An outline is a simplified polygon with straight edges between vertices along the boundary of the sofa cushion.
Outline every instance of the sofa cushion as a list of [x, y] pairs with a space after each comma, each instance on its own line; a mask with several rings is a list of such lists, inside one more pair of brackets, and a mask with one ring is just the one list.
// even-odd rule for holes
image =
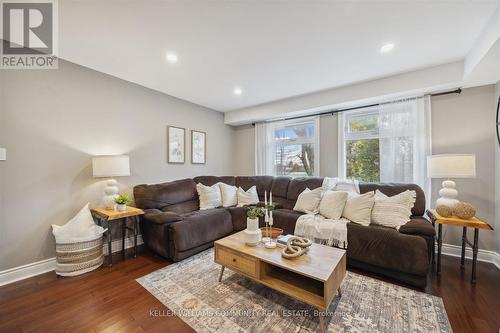
[[229, 185], [235, 186], [236, 182], [235, 181], [235, 177], [231, 176], [200, 176], [193, 178], [193, 179], [196, 184], [201, 183], [207, 186], [211, 186], [217, 183], [221, 182], [226, 184]]
[[436, 233], [433, 225], [426, 218], [422, 217], [411, 217], [410, 221], [400, 227], [399, 232], [404, 234], [423, 235], [427, 236], [434, 237]]
[[322, 188], [317, 188], [313, 190], [307, 188], [299, 195], [293, 210], [296, 211], [306, 213], [317, 213], [321, 199], [322, 193]]
[[307, 187], [311, 190], [321, 187], [323, 182], [323, 178], [311, 177], [304, 177], [300, 178], [295, 178], [290, 181], [287, 194], [287, 199], [296, 201], [298, 197]]
[[347, 200], [342, 213], [342, 216], [355, 223], [366, 226], [370, 225], [372, 209], [375, 201], [374, 196], [374, 192], [369, 192], [353, 197]]
[[220, 187], [218, 183], [211, 186], [207, 186], [202, 184], [203, 183], [198, 183], [196, 186], [199, 198], [200, 210], [205, 210], [210, 209], [217, 208], [222, 206], [222, 200], [221, 191]]
[[270, 176], [252, 176], [248, 177], [242, 176], [238, 176], [240, 177], [236, 177], [236, 186], [241, 188], [246, 191], [250, 188], [255, 185], [259, 196], [259, 198], [264, 198], [264, 193], [266, 190], [269, 195], [274, 177]]
[[181, 216], [174, 212], [165, 212], [155, 209], [146, 209], [144, 212], [143, 218], [145, 221], [152, 222], [158, 224], [166, 224], [174, 222], [180, 221], [183, 219]]
[[288, 187], [291, 179], [288, 177], [275, 177], [272, 183], [271, 190], [273, 194], [273, 198], [279, 197], [283, 198], [287, 198]]
[[290, 234], [294, 234], [295, 226], [297, 220], [299, 216], [303, 215], [303, 213], [291, 210], [285, 209], [275, 209], [273, 212], [273, 227], [275, 227], [283, 229], [283, 235]]
[[395, 271], [411, 274], [423, 276], [427, 274], [429, 266], [426, 241], [421, 236], [403, 234], [394, 229], [376, 225], [364, 226], [353, 223], [348, 223], [348, 242], [347, 255], [350, 259]]
[[160, 184], [150, 185], [142, 184], [144, 185], [138, 185], [134, 187], [134, 198], [137, 207], [144, 209], [162, 209], [168, 206], [189, 201], [198, 201], [198, 196], [196, 190], [196, 183], [191, 179], [184, 179]]
[[360, 192], [364, 193], [372, 191], [379, 190], [386, 195], [390, 197], [398, 194], [407, 190], [412, 190], [416, 192], [416, 201], [414, 206], [412, 209], [412, 215], [417, 216], [423, 216], [425, 212], [425, 195], [422, 189], [418, 185], [414, 184], [385, 183], [360, 183]]
[[228, 235], [233, 231], [233, 226], [231, 220], [231, 215], [226, 208], [218, 208], [201, 211], [198, 211], [182, 214], [183, 221], [177, 222], [171, 225], [173, 241], [176, 249], [179, 251], [185, 251], [209, 242], [212, 242]]
[[319, 208], [319, 213], [325, 217], [329, 219], [337, 220], [341, 218], [344, 208], [348, 198], [348, 193], [341, 191], [333, 191], [327, 190], [329, 191], [325, 191], [321, 200]]
[[220, 189], [222, 200], [222, 205], [223, 207], [227, 207], [236, 206], [238, 202], [237, 193], [237, 189], [239, 189], [235, 186], [226, 184], [222, 182], [218, 183]]
[[246, 221], [247, 217], [245, 208], [243, 207], [228, 207], [227, 209], [231, 215], [233, 227], [233, 231], [236, 232], [246, 229]]
[[410, 220], [411, 212], [415, 202], [416, 196], [416, 192], [414, 191], [407, 190], [391, 197], [387, 196], [378, 190], [376, 190], [375, 197], [375, 202], [373, 206], [371, 217], [371, 223], [393, 228], [398, 229]]
[[199, 210], [199, 201], [197, 197], [196, 199], [166, 206], [161, 209], [162, 211], [169, 212], [174, 212], [180, 214]]

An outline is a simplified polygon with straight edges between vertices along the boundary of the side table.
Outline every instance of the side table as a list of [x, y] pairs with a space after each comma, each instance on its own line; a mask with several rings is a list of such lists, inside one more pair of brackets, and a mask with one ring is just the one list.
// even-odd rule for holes
[[[465, 259], [465, 252], [466, 244], [470, 246], [473, 252], [472, 265], [472, 272], [471, 283], [476, 283], [476, 270], [478, 247], [479, 229], [492, 230], [494, 229], [487, 223], [476, 217], [467, 220], [459, 218], [455, 216], [445, 217], [440, 216], [434, 209], [427, 210], [427, 216], [430, 218], [433, 225], [438, 224], [438, 237], [437, 242], [438, 246], [437, 263], [437, 274], [440, 274], [441, 268], [442, 233], [442, 225], [444, 224], [462, 227], [463, 229], [462, 238], [461, 261], [461, 268], [464, 269]], [[474, 239], [472, 244], [467, 238], [467, 227], [474, 228]]]
[[[108, 262], [108, 267], [112, 267], [112, 237], [111, 228], [112, 222], [121, 222], [122, 228], [122, 253], [125, 254], [125, 239], [126, 231], [134, 231], [134, 259], [137, 255], [137, 241], [139, 216], [144, 214], [143, 210], [133, 207], [129, 207], [124, 211], [108, 210], [103, 208], [91, 209], [92, 214], [97, 218], [99, 222], [98, 224], [107, 227], [106, 237], [107, 237], [109, 261]], [[133, 228], [127, 227], [126, 222], [127, 218], [131, 218], [133, 221]]]

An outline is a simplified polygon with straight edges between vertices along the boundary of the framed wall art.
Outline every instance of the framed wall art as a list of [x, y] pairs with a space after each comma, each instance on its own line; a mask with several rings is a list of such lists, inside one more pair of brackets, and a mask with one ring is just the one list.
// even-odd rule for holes
[[191, 158], [192, 164], [206, 164], [206, 133], [201, 131], [191, 130]]
[[185, 129], [183, 128], [172, 126], [167, 126], [167, 145], [168, 149], [167, 156], [168, 163], [180, 164], [185, 163]]

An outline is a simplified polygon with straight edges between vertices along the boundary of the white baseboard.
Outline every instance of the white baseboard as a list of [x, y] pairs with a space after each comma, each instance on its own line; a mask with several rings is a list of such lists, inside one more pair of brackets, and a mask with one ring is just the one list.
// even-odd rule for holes
[[[54, 257], [48, 259], [9, 269], [0, 272], [0, 286], [1, 286], [18, 281], [55, 270], [56, 264], [56, 258]], [[121, 239], [117, 239], [112, 242], [112, 253], [119, 252], [122, 248]], [[125, 248], [132, 248], [134, 245], [133, 238], [126, 238]], [[103, 246], [103, 251], [106, 256], [108, 253], [108, 246], [105, 239]], [[137, 244], [139, 245], [143, 244], [142, 236], [138, 234], [138, 239]]]
[[[494, 264], [500, 270], [500, 254], [496, 252], [492, 251], [485, 250], [479, 249], [478, 254], [477, 260], [480, 261]], [[454, 245], [448, 244], [442, 244], [442, 254], [444, 255], [456, 257], [461, 257], [461, 246]], [[472, 259], [472, 249], [469, 247], [467, 247], [465, 253], [466, 259]], [[436, 245], [436, 252], [437, 250], [437, 243]]]

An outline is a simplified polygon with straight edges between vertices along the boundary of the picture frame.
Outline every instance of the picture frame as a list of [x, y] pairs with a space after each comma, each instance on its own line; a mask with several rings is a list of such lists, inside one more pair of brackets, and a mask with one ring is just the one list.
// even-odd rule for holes
[[206, 132], [195, 130], [191, 130], [191, 164], [206, 164]]
[[186, 132], [185, 128], [178, 127], [174, 126], [167, 126], [167, 159], [168, 163], [173, 164], [181, 164], [185, 163], [185, 151], [186, 145], [185, 141], [186, 137], [185, 132]]

